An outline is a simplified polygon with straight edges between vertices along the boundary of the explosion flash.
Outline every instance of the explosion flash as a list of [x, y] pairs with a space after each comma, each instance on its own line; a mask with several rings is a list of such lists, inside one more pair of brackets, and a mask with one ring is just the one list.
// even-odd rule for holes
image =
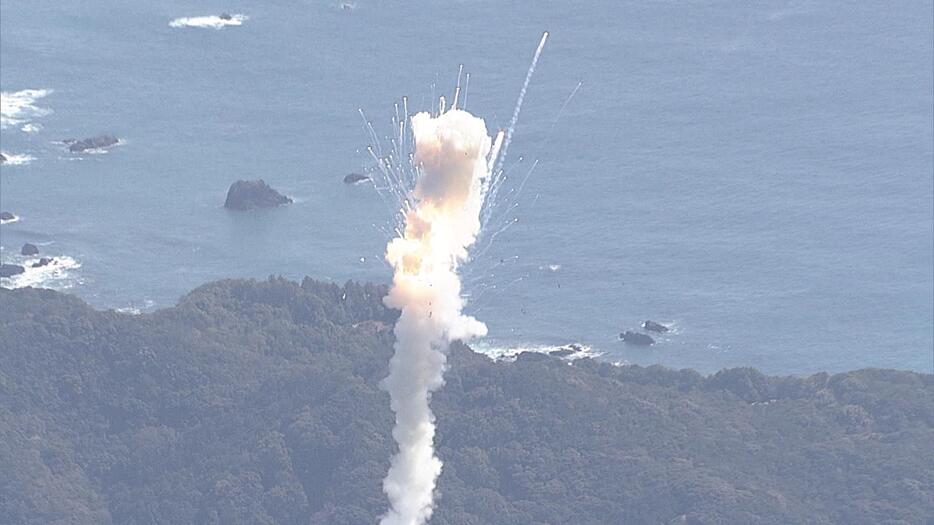
[[[393, 285], [384, 304], [402, 311], [394, 329], [396, 340], [388, 377], [384, 381], [397, 422], [392, 434], [400, 450], [393, 458], [383, 485], [392, 507], [382, 519], [381, 525], [419, 525], [427, 522], [433, 511], [433, 492], [443, 464], [434, 454], [435, 420], [429, 406], [430, 394], [442, 386], [447, 352], [450, 342], [486, 335], [486, 325], [462, 312], [464, 305], [458, 267], [468, 259], [468, 252], [481, 231], [484, 203], [496, 193], [502, 181], [502, 164], [532, 72], [547, 38], [545, 32], [536, 51], [508, 129], [491, 138], [483, 120], [456, 106], [462, 95], [466, 104], [466, 86], [462, 94], [459, 75], [451, 108], [441, 96], [437, 115], [424, 112], [408, 117], [408, 101], [404, 98], [401, 119], [397, 105], [393, 126], [398, 135], [391, 140], [392, 152], [370, 151], [384, 176], [387, 190], [400, 204], [402, 222], [386, 249], [386, 259], [394, 269]], [[376, 148], [381, 148], [371, 125], [366, 123]]]

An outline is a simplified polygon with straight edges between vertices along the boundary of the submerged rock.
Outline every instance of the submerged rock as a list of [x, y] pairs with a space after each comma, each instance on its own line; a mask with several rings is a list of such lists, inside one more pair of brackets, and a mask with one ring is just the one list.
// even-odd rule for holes
[[2, 163], [8, 160], [6, 156], [1, 153], [0, 154], [0, 163]]
[[38, 261], [36, 262], [31, 265], [32, 268], [38, 268], [42, 267], [47, 266], [53, 262], [53, 258], [43, 257]]
[[561, 358], [569, 357], [575, 355], [582, 353], [584, 349], [580, 344], [572, 343], [561, 347], [549, 353], [548, 355]]
[[38, 247], [30, 243], [25, 243], [21, 249], [21, 255], [25, 256], [29, 256], [38, 255], [39, 251]]
[[97, 149], [105, 149], [113, 146], [119, 143], [119, 139], [110, 135], [103, 135], [79, 140], [69, 139], [62, 142], [69, 146], [69, 151], [73, 153], [79, 153]]
[[343, 178], [343, 182], [346, 184], [359, 184], [371, 180], [369, 176], [364, 175], [357, 173], [350, 173]]
[[536, 352], [520, 352], [516, 357], [516, 363], [522, 363], [543, 362], [548, 361], [552, 354], [547, 354]]
[[221, 14], [220, 13], [219, 17], [222, 21], [223, 20], [227, 21], [232, 20], [232, 15], [231, 15], [228, 13], [225, 12]]
[[579, 345], [575, 344], [570, 344], [562, 347], [549, 353], [548, 355], [561, 358], [568, 357], [576, 354], [582, 351], [582, 349]]
[[23, 266], [12, 264], [0, 264], [0, 277], [6, 278], [21, 274], [25, 272], [25, 268]]
[[660, 333], [665, 333], [669, 331], [669, 327], [659, 323], [649, 320], [643, 321], [642, 328], [645, 330]]
[[225, 208], [243, 211], [258, 208], [268, 208], [291, 203], [293, 202], [291, 198], [281, 194], [266, 184], [263, 179], [257, 180], [238, 180], [230, 186], [224, 205]]
[[619, 339], [628, 344], [640, 346], [648, 346], [652, 345], [656, 342], [651, 336], [637, 332], [631, 331], [625, 331], [619, 335]]

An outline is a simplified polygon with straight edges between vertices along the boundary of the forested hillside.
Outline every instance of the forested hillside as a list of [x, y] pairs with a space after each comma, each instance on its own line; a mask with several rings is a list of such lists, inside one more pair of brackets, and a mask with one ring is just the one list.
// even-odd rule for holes
[[[395, 313], [381, 306], [382, 287], [350, 283], [343, 287], [307, 279], [300, 284], [272, 278], [267, 281], [222, 281], [197, 288], [175, 307], [139, 316], [97, 311], [72, 296], [44, 290], [0, 290], [0, 522], [14, 524], [373, 524], [387, 505], [380, 487], [393, 447], [388, 396], [378, 385], [387, 372]], [[586, 359], [571, 363], [552, 357], [525, 354], [513, 363], [495, 363], [461, 346], [452, 349], [446, 386], [431, 400], [439, 423], [438, 452], [444, 462], [433, 525], [513, 524], [768, 523], [923, 523], [934, 518], [934, 376], [875, 369], [800, 378], [767, 377], [751, 369], [726, 370], [710, 377], [658, 367], [619, 367]]]

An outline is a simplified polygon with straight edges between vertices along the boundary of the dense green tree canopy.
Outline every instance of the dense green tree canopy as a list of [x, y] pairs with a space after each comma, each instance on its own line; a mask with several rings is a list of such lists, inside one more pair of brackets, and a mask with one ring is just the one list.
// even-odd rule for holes
[[[197, 288], [174, 307], [139, 316], [95, 310], [74, 297], [46, 290], [0, 290], [0, 522], [20, 524], [183, 523], [236, 524], [373, 524], [387, 504], [380, 488], [393, 448], [388, 395], [379, 388], [390, 356], [395, 313], [381, 306], [384, 287], [349, 283], [342, 287], [307, 279], [300, 284], [272, 277], [267, 281], [222, 281]], [[515, 362], [498, 364], [461, 346], [452, 348], [446, 386], [431, 401], [439, 422], [438, 453], [444, 462], [433, 525], [668, 523], [923, 523], [934, 516], [934, 379], [931, 375], [885, 370], [864, 370], [830, 376], [767, 377], [751, 369], [726, 370], [709, 377], [657, 367], [620, 367], [587, 359], [570, 363], [554, 357], [524, 354]]]

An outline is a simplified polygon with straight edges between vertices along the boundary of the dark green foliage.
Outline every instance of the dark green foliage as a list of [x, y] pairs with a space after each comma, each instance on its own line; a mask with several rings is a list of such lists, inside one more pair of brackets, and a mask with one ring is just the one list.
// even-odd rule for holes
[[[307, 279], [300, 284], [273, 278], [266, 281], [223, 281], [199, 287], [172, 308], [141, 316], [96, 311], [72, 297], [44, 290], [0, 290], [0, 524], [180, 523], [247, 524], [373, 524], [387, 504], [380, 488], [393, 448], [388, 397], [378, 386], [387, 369], [396, 314], [380, 304], [386, 288], [349, 283], [343, 287]], [[572, 364], [545, 356], [522, 355], [515, 363], [496, 363], [459, 345], [451, 350], [447, 384], [431, 401], [439, 422], [438, 452], [445, 464], [439, 485], [434, 525], [669, 523], [923, 523], [934, 515], [934, 384], [931, 375], [882, 370], [777, 378], [749, 369], [726, 370], [709, 377], [657, 367], [617, 367], [585, 359]]]

